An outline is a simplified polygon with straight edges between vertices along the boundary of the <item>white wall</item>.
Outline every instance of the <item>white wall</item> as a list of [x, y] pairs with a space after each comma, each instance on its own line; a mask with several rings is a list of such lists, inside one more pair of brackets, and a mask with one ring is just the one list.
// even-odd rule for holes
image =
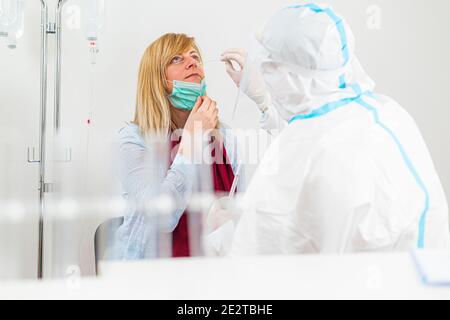
[[[217, 60], [223, 50], [232, 47], [246, 47], [250, 36], [276, 11], [292, 1], [235, 1], [220, 2], [204, 0], [190, 1], [107, 0], [105, 24], [101, 33], [100, 56], [92, 77], [89, 63], [88, 46], [78, 27], [77, 0], [69, 0], [64, 10], [63, 61], [63, 114], [62, 121], [67, 145], [73, 149], [73, 161], [62, 167], [71, 189], [82, 195], [96, 193], [103, 195], [118, 194], [117, 185], [112, 184], [110, 146], [123, 122], [131, 119], [134, 111], [137, 71], [142, 53], [151, 42], [166, 32], [184, 32], [196, 37], [206, 61]], [[427, 1], [423, 0], [335, 0], [330, 2], [348, 20], [356, 36], [358, 55], [365, 68], [377, 83], [377, 91], [391, 96], [401, 103], [415, 118], [424, 135], [449, 198], [450, 193], [450, 131], [447, 122], [450, 118], [450, 58], [450, 38], [447, 33], [450, 28], [450, 2], [446, 0]], [[3, 139], [11, 142], [20, 141], [15, 149], [16, 163], [24, 169], [19, 174], [21, 183], [28, 196], [36, 187], [36, 169], [24, 162], [27, 145], [37, 145], [37, 134], [39, 91], [39, 6], [37, 0], [28, 0], [25, 36], [16, 51], [10, 51], [0, 44], [0, 123]], [[236, 93], [235, 88], [218, 62], [207, 62], [208, 91], [219, 103], [224, 121], [238, 128], [257, 126], [257, 113], [244, 98], [235, 120], [230, 119]], [[82, 221], [83, 233], [73, 237], [82, 244], [80, 254], [83, 273], [93, 273], [92, 235], [98, 221]], [[381, 10], [381, 30], [372, 30], [367, 27], [369, 16], [367, 9], [374, 4]], [[87, 129], [85, 122], [91, 104], [94, 112], [94, 121], [89, 134], [89, 163], [86, 171], [86, 153]], [[35, 239], [35, 233], [27, 233], [31, 242]], [[48, 249], [49, 260], [54, 250]], [[31, 267], [30, 271], [22, 274], [34, 275]], [[49, 108], [54, 107], [50, 98]], [[34, 254], [26, 255], [33, 260]]]

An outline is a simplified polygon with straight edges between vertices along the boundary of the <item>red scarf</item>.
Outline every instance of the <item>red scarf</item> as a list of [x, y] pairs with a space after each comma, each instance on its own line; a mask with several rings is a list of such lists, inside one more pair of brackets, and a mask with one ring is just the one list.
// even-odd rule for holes
[[[223, 143], [220, 143], [220, 147], [212, 148], [212, 155], [213, 159], [218, 159], [220, 161], [214, 161], [212, 165], [212, 172], [214, 187], [214, 191], [216, 194], [229, 193], [231, 189], [234, 179], [234, 174], [231, 166]], [[173, 257], [190, 257], [189, 231], [188, 224], [188, 212], [185, 210], [176, 228], [173, 233], [173, 241], [172, 245], [173, 253]], [[172, 142], [172, 149], [177, 146], [180, 142]], [[216, 151], [218, 153], [216, 158]]]

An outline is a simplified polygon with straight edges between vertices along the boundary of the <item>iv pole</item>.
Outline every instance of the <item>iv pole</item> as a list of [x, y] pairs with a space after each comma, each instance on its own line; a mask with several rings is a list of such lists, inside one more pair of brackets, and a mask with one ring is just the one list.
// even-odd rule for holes
[[40, 106], [40, 132], [39, 147], [40, 151], [39, 182], [39, 221], [38, 244], [38, 279], [43, 279], [44, 273], [44, 229], [45, 207], [45, 193], [49, 192], [51, 185], [46, 182], [46, 133], [47, 125], [46, 121], [47, 113], [48, 56], [48, 34], [56, 34], [56, 46], [57, 50], [56, 55], [55, 90], [55, 112], [54, 129], [57, 134], [60, 126], [61, 76], [61, 45], [62, 9], [66, 0], [58, 0], [56, 11], [56, 24], [48, 23], [48, 6], [46, 0], [41, 0], [41, 65], [40, 69], [41, 79]]
[[46, 122], [47, 100], [47, 80], [48, 57], [47, 58], [48, 50], [48, 9], [46, 0], [41, 0], [41, 61], [40, 74], [41, 80], [40, 87], [40, 130], [39, 147], [40, 151], [39, 180], [39, 223], [38, 256], [38, 279], [43, 279], [44, 233], [44, 195], [46, 191], [45, 174], [45, 168], [46, 160], [45, 162], [46, 146]]
[[58, 0], [56, 11], [56, 66], [55, 71], [55, 95], [54, 124], [54, 128], [57, 135], [60, 129], [61, 113], [61, 58], [62, 54], [61, 43], [62, 21], [62, 10], [67, 0]]
[[48, 9], [47, 0], [41, 0], [41, 82], [40, 105], [40, 138], [39, 142], [40, 152], [40, 167], [39, 174], [40, 178], [39, 185], [39, 224], [38, 257], [38, 279], [43, 279], [44, 271], [44, 230], [45, 204], [44, 200], [45, 194], [51, 191], [52, 184], [46, 182], [46, 129], [47, 105], [48, 63], [48, 34], [55, 34], [56, 38], [55, 86], [54, 99], [54, 131], [56, 135], [59, 134], [61, 118], [61, 63], [62, 49], [61, 44], [62, 22], [62, 10], [65, 4], [69, 0], [58, 0], [56, 8], [55, 23], [48, 23]]

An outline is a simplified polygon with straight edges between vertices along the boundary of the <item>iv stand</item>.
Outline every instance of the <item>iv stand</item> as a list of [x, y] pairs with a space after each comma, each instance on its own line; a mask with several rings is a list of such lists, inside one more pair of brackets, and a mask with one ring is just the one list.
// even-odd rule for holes
[[41, 60], [40, 75], [41, 79], [40, 88], [41, 89], [40, 96], [40, 125], [39, 147], [40, 151], [39, 170], [39, 217], [38, 262], [38, 279], [43, 279], [43, 265], [44, 243], [44, 194], [46, 190], [45, 174], [46, 133], [46, 122], [47, 100], [47, 84], [48, 56], [47, 58], [48, 50], [48, 8], [46, 0], [41, 0]]
[[47, 103], [48, 69], [48, 34], [56, 34], [56, 48], [55, 97], [54, 128], [56, 133], [58, 133], [60, 126], [61, 79], [61, 48], [62, 8], [67, 0], [58, 0], [56, 11], [56, 24], [48, 23], [48, 9], [47, 0], [41, 0], [41, 51], [40, 82], [40, 124], [39, 147], [40, 151], [39, 170], [39, 220], [38, 243], [38, 262], [37, 271], [38, 279], [43, 279], [44, 273], [44, 240], [45, 196], [51, 189], [51, 184], [46, 183], [46, 157]]
[[55, 96], [54, 119], [54, 128], [56, 133], [59, 133], [61, 120], [61, 59], [62, 53], [61, 45], [62, 39], [61, 41], [62, 23], [62, 10], [67, 0], [58, 0], [56, 11], [56, 61], [55, 84]]

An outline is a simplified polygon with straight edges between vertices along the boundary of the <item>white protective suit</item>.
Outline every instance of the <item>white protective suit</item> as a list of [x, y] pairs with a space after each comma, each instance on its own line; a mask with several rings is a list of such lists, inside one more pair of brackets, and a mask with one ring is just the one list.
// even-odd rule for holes
[[304, 6], [292, 6], [278, 12], [268, 23], [258, 38], [258, 51], [249, 56], [248, 63], [260, 71], [271, 98], [271, 104], [289, 124], [270, 147], [249, 186], [242, 205], [244, 213], [237, 227], [231, 251], [231, 255], [320, 253], [337, 253], [371, 251], [400, 251], [418, 248], [438, 249], [449, 248], [450, 242], [447, 201], [427, 147], [414, 121], [408, 113], [391, 98], [373, 93], [374, 83], [363, 70], [354, 53], [354, 37], [346, 22], [327, 7], [311, 4]]

